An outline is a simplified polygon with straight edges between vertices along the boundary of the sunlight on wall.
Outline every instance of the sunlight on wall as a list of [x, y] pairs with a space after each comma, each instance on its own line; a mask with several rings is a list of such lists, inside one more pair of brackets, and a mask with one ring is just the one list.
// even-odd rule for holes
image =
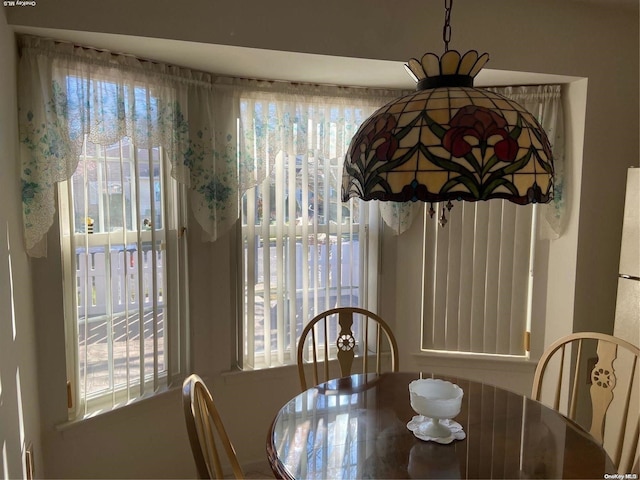
[[0, 361], [0, 419], [2, 427], [0, 429], [0, 443], [2, 447], [2, 452], [0, 470], [3, 479], [14, 478], [27, 478], [27, 467], [25, 461], [27, 453], [27, 431], [25, 423], [25, 415], [29, 413], [29, 397], [23, 398], [23, 384], [20, 361], [21, 356], [18, 335], [18, 317], [16, 313], [16, 306], [13, 262], [10, 245], [10, 227], [8, 222], [1, 222], [0, 228], [0, 350], [2, 354]]
[[23, 402], [22, 401], [22, 392], [20, 378], [20, 369], [21, 368], [17, 367], [16, 372], [16, 387], [17, 391], [16, 393], [17, 397], [18, 409], [18, 416], [20, 440], [20, 445], [23, 446], [25, 437], [24, 432]]
[[[3, 472], [3, 479], [7, 479], [8, 477], [7, 465], [6, 458], [6, 441], [7, 440], [3, 441], [3, 447], [2, 464], [1, 464]], [[3, 403], [2, 386], [2, 377], [0, 373], [0, 407], [2, 407], [4, 402]]]
[[[9, 238], [9, 234], [8, 221], [6, 227], [7, 249], [7, 254], [8, 264], [10, 264], [9, 245], [8, 247]], [[11, 297], [11, 304], [13, 305], [13, 289], [11, 277], [11, 273], [9, 272], [10, 284], [9, 288]], [[15, 315], [12, 313], [13, 337], [15, 341], [16, 332], [15, 319]], [[2, 377], [0, 373], [0, 408], [3, 404], [2, 391]], [[12, 307], [12, 311], [13, 313], [13, 306]], [[2, 478], [7, 478], [6, 476]], [[1, 249], [4, 251], [4, 248]], [[9, 269], [10, 272], [10, 266]]]
[[8, 480], [9, 476], [8, 468], [7, 455], [7, 450], [6, 441], [3, 442], [2, 455], [2, 462], [3, 478]]
[[8, 275], [10, 294], [11, 310], [11, 314], [13, 334], [13, 339], [15, 342], [17, 331], [16, 325], [15, 306], [14, 293], [13, 278], [11, 256], [11, 250], [8, 224], [7, 226], [7, 241], [8, 263]]

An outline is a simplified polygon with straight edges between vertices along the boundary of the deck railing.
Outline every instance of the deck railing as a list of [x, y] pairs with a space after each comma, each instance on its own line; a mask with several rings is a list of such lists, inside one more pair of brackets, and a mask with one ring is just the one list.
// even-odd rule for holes
[[[153, 255], [156, 254], [155, 270], [158, 288], [157, 295], [157, 305], [163, 305], [163, 293], [162, 288], [164, 270], [163, 249], [155, 252], [144, 246], [139, 252], [136, 245], [110, 247], [109, 253], [106, 246], [91, 247], [87, 250], [80, 248], [76, 249], [77, 308], [79, 317], [92, 317], [138, 310], [153, 306]], [[138, 262], [142, 264], [140, 269]]]

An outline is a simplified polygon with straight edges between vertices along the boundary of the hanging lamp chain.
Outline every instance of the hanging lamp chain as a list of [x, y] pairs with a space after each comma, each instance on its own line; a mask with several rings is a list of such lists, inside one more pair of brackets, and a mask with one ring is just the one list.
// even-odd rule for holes
[[443, 29], [443, 39], [446, 53], [449, 49], [449, 44], [451, 37], [451, 30], [450, 19], [453, 0], [445, 0], [445, 21]]

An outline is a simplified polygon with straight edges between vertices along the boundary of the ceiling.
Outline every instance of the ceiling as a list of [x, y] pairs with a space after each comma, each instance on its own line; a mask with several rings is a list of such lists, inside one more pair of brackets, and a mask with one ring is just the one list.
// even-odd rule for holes
[[[131, 54], [135, 56], [227, 76], [314, 83], [321, 84], [412, 89], [416, 86], [400, 62], [288, 52], [145, 37], [20, 26], [13, 26], [15, 32], [48, 37], [115, 52]], [[499, 70], [483, 69], [476, 78], [475, 86], [490, 86], [559, 83], [566, 83], [576, 80], [576, 77]], [[603, 0], [577, 0], [582, 1], [607, 1]], [[615, 0], [620, 1], [638, 1], [634, 0]]]

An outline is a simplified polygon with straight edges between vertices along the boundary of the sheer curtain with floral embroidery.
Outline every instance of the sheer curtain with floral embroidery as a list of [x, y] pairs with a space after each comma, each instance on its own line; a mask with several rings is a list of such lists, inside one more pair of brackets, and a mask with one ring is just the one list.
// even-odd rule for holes
[[20, 139], [23, 146], [21, 157], [22, 195], [26, 250], [33, 256], [46, 256], [46, 246], [42, 239], [53, 223], [55, 210], [54, 187], [56, 183], [69, 179], [76, 169], [85, 139], [96, 145], [108, 146], [126, 137], [139, 148], [162, 147], [165, 159], [171, 165], [171, 175], [189, 188], [193, 211], [207, 238], [213, 240], [238, 219], [237, 142], [238, 102], [227, 95], [228, 91], [215, 89], [214, 78], [209, 74], [157, 63], [37, 37], [21, 36], [20, 40], [19, 89], [19, 117]]
[[564, 122], [562, 104], [561, 85], [534, 85], [532, 86], [511, 86], [499, 88], [492, 88], [491, 90], [517, 102], [533, 114], [547, 133], [552, 149], [554, 161], [554, 171], [553, 200], [542, 207], [541, 212], [544, 220], [541, 225], [541, 234], [546, 238], [555, 239], [560, 237], [564, 231], [566, 222], [565, 181], [565, 151]]

